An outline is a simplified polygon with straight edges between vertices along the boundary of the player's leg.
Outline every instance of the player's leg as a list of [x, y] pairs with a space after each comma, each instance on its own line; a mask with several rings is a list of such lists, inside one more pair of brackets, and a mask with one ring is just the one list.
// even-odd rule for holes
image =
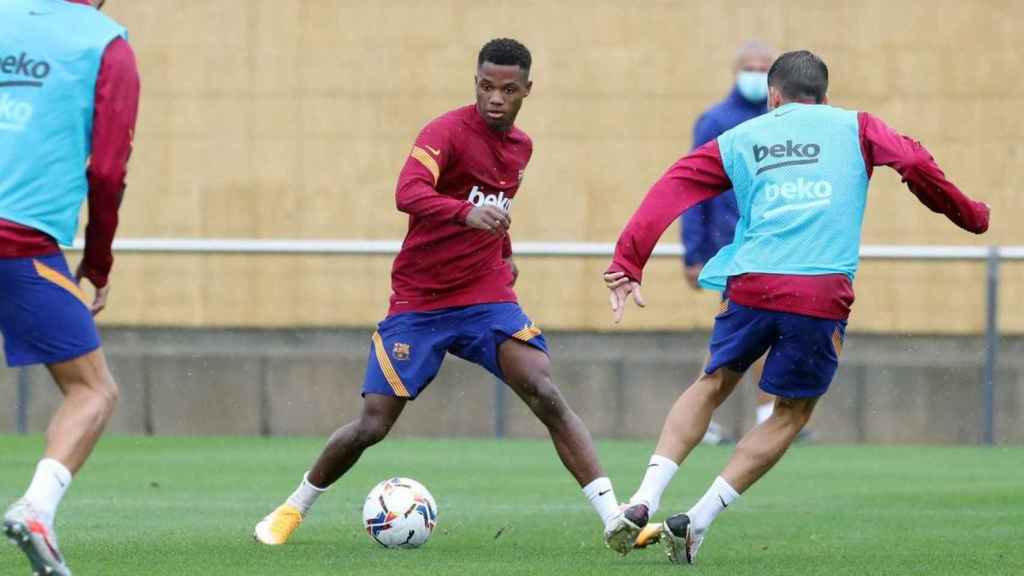
[[708, 428], [714, 411], [729, 397], [751, 364], [762, 355], [771, 343], [774, 333], [769, 314], [732, 303], [726, 303], [727, 307], [716, 319], [709, 347], [710, 351], [704, 370], [696, 382], [684, 391], [673, 405], [666, 419], [655, 451], [649, 461], [640, 487], [630, 500], [631, 508], [640, 507], [652, 516], [658, 511], [662, 495], [682, 462], [700, 441]]
[[550, 374], [550, 359], [545, 352], [515, 338], [508, 338], [498, 346], [498, 361], [505, 381], [546, 427], [561, 461], [583, 489], [584, 495], [596, 510], [604, 525], [606, 544], [620, 553], [628, 553], [641, 526], [624, 521], [611, 483], [603, 471], [589, 431], [577, 414], [571, 409], [558, 388], [553, 384]]
[[32, 480], [24, 496], [10, 507], [4, 517], [4, 532], [22, 548], [36, 571], [40, 573], [59, 574], [69, 573], [60, 551], [54, 527], [56, 511], [72, 480], [92, 451], [116, 405], [118, 390], [108, 369], [102, 351], [96, 350], [77, 359], [49, 365], [50, 371], [64, 395], [63, 401], [51, 421], [47, 430], [44, 457], [38, 464]]
[[333, 484], [353, 466], [365, 450], [384, 439], [398, 418], [408, 401], [407, 398], [375, 394], [367, 394], [364, 400], [363, 409], [359, 417], [334, 432], [307, 475], [307, 481], [318, 490], [324, 490]]
[[[662, 494], [667, 488], [682, 462], [703, 438], [710, 424], [713, 413], [728, 397], [742, 379], [744, 373], [720, 367], [711, 374], [704, 373], [676, 400], [667, 417], [654, 453], [649, 460], [641, 485], [630, 499], [626, 514], [653, 517], [659, 509]], [[661, 535], [662, 525], [652, 523], [639, 534], [635, 542], [636, 547], [643, 548], [657, 541]]]
[[284, 544], [305, 518], [317, 499], [355, 464], [365, 450], [383, 439], [397, 420], [408, 399], [376, 394], [367, 394], [359, 417], [336, 430], [331, 436], [309, 471], [305, 474], [297, 487], [285, 501], [256, 525], [253, 535], [258, 542], [269, 545]]
[[4, 336], [6, 357], [11, 365], [46, 364], [64, 397], [48, 428], [44, 455], [24, 496], [12, 505], [4, 515], [3, 528], [5, 533], [20, 546], [38, 573], [65, 574], [69, 572], [60, 553], [53, 527], [57, 508], [71, 482], [91, 452], [115, 408], [118, 390], [101, 351], [99, 337], [84, 295], [75, 284], [61, 254], [46, 257], [5, 260], [0, 263], [0, 327]]
[[733, 455], [725, 468], [695, 505], [684, 514], [677, 514], [670, 517], [664, 523], [663, 536], [669, 558], [676, 563], [693, 563], [711, 524], [717, 516], [731, 505], [752, 485], [777, 463], [796, 438], [812, 414], [817, 398], [806, 398], [794, 399], [778, 397], [772, 415], [745, 435], [739, 442]]
[[622, 516], [610, 481], [603, 472], [589, 431], [579, 417], [568, 405], [560, 391], [551, 380], [550, 361], [544, 336], [516, 303], [472, 305], [461, 312], [459, 337], [450, 350], [454, 354], [482, 366], [507, 384], [527, 405], [547, 429], [562, 462], [583, 489], [584, 494], [594, 507], [607, 530], [616, 528], [613, 524]]
[[548, 430], [557, 453], [565, 467], [582, 487], [604, 475], [588, 429], [580, 418], [569, 406], [557, 386], [553, 384], [550, 374], [550, 360], [547, 354], [527, 344], [515, 339], [508, 339], [498, 346], [499, 363], [508, 385], [524, 402]]
[[743, 377], [743, 373], [724, 367], [716, 370], [710, 374], [704, 373], [677, 399], [667, 416], [654, 453], [675, 463], [681, 463], [701, 440], [709, 426], [713, 413], [729, 396]]
[[744, 436], [726, 467], [699, 501], [686, 514], [678, 514], [666, 520], [665, 541], [669, 557], [676, 562], [692, 563], [712, 521], [779, 461], [811, 417], [818, 398], [826, 392], [835, 373], [845, 331], [845, 322], [807, 317], [793, 314], [776, 313], [777, 338], [768, 355], [760, 384], [761, 389], [778, 398], [771, 416]]
[[259, 522], [254, 529], [254, 538], [261, 543], [271, 545], [284, 544], [301, 523], [318, 498], [356, 463], [364, 451], [385, 438], [408, 402], [427, 386], [439, 370], [447, 346], [451, 338], [436, 326], [437, 315], [404, 314], [386, 319], [372, 336], [367, 369], [362, 390], [364, 401], [360, 416], [334, 432], [308, 472], [304, 475], [295, 491], [283, 503]]
[[776, 464], [781, 458], [811, 417], [817, 398], [793, 398], [777, 397], [772, 415], [745, 435], [738, 444], [734, 453], [721, 475], [736, 492], [741, 494]]
[[100, 348], [76, 359], [49, 365], [48, 369], [64, 395], [63, 401], [49, 424], [45, 456], [63, 463], [72, 474], [76, 474], [92, 451], [114, 411], [119, 397], [119, 390], [106, 362], [105, 356]]

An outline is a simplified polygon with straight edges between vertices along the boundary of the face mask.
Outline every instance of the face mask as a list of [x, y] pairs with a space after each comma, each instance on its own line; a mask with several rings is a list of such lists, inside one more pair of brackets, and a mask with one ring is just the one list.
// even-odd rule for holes
[[736, 83], [737, 89], [743, 98], [749, 102], [754, 103], [763, 103], [767, 98], [768, 94], [767, 73], [754, 71], [741, 71], [737, 73]]

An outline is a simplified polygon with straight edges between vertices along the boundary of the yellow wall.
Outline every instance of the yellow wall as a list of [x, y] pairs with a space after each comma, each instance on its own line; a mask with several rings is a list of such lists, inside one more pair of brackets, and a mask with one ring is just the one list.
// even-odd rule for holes
[[[895, 127], [922, 140], [963, 190], [992, 204], [995, 215], [989, 236], [976, 239], [920, 206], [890, 171], [875, 176], [863, 239], [870, 244], [1024, 244], [1024, 228], [1012, 223], [1023, 207], [1016, 188], [1024, 179], [1024, 55], [1017, 25], [1024, 20], [1024, 3], [1011, 1], [716, 2], [579, 0], [513, 2], [292, 0], [110, 1], [108, 11], [129, 27], [143, 76], [143, 100], [120, 237], [401, 238], [405, 221], [392, 204], [394, 180], [416, 132], [428, 119], [472, 99], [472, 73], [480, 44], [503, 34], [523, 40], [534, 52], [534, 90], [519, 118], [535, 141], [535, 154], [515, 207], [515, 240], [613, 241], [649, 185], [690, 146], [692, 122], [702, 110], [729, 90], [734, 47], [756, 35], [783, 49], [810, 48], [830, 63], [832, 103], [876, 112]], [[132, 256], [118, 257], [107, 323], [206, 326], [370, 325], [384, 314], [388, 292], [389, 258]], [[974, 264], [865, 263], [857, 279], [858, 301], [851, 328], [864, 330], [943, 332], [978, 331], [983, 320], [983, 265]], [[530, 259], [521, 262], [520, 298], [543, 327], [608, 329], [600, 260]], [[676, 261], [653, 263], [645, 288], [652, 309], [629, 316], [626, 327], [637, 329], [707, 327], [715, 297], [685, 289]], [[1024, 332], [1024, 318], [1009, 305], [1024, 298], [1024, 266], [1006, 267], [1003, 327]], [[664, 238], [677, 242], [675, 226]]]

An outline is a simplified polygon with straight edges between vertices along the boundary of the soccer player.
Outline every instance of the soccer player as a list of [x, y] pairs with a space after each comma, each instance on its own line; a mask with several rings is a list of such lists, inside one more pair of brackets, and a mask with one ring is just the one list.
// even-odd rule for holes
[[360, 416], [335, 432], [292, 496], [255, 526], [255, 539], [267, 545], [285, 544], [320, 494], [342, 477], [356, 462], [363, 451], [384, 438], [409, 401], [415, 399], [433, 380], [448, 352], [485, 368], [513, 389], [548, 429], [559, 456], [605, 524], [605, 542], [619, 553], [627, 553], [640, 529], [623, 517], [610, 482], [601, 469], [589, 432], [550, 379], [550, 364], [544, 335], [519, 307], [513, 288], [517, 275], [508, 232], [511, 222], [510, 208], [532, 153], [532, 141], [513, 123], [533, 84], [530, 80], [531, 54], [525, 46], [512, 39], [495, 39], [484, 45], [478, 54], [475, 105], [458, 108], [432, 121], [420, 132], [399, 177], [396, 193], [397, 208], [409, 215], [409, 230], [392, 268], [392, 290], [389, 313], [372, 336], [363, 388], [364, 406]]
[[827, 100], [828, 70], [823, 61], [807, 50], [785, 53], [774, 62], [768, 74], [770, 112], [722, 134], [674, 164], [651, 189], [620, 236], [612, 263], [605, 276], [615, 321], [620, 321], [629, 296], [642, 307], [641, 273], [660, 235], [676, 217], [694, 204], [733, 188], [741, 212], [734, 241], [709, 261], [699, 276], [703, 287], [723, 291], [727, 297], [716, 320], [710, 342], [710, 356], [703, 373], [672, 407], [642, 482], [624, 514], [639, 526], [657, 512], [661, 496], [680, 464], [700, 440], [714, 411], [729, 395], [753, 361], [768, 352], [760, 387], [777, 398], [772, 415], [742, 438], [728, 464], [706, 492], [687, 512], [670, 516], [662, 526], [650, 525], [637, 541], [639, 547], [660, 536], [672, 561], [692, 563], [714, 518], [774, 466], [809, 419], [818, 398], [826, 392], [835, 373], [854, 296], [852, 282], [859, 260], [860, 231], [870, 176], [875, 166], [890, 166], [900, 174], [912, 193], [927, 207], [974, 234], [988, 230], [989, 206], [969, 199], [947, 180], [927, 150], [870, 114], [830, 107]]
[[[47, 428], [45, 453], [24, 496], [8, 508], [3, 518], [3, 532], [23, 549], [36, 574], [71, 574], [59, 551], [54, 525], [55, 512], [71, 481], [89, 455], [115, 407], [119, 391], [105, 361], [93, 316], [105, 308], [110, 288], [108, 277], [112, 264], [111, 245], [116, 228], [138, 105], [139, 81], [134, 54], [127, 43], [125, 29], [98, 11], [101, 0], [6, 0], [0, 4], [0, 331], [3, 335], [6, 361], [11, 367], [45, 363], [65, 398]], [[72, 276], [58, 245], [71, 245], [77, 229], [80, 208], [87, 195], [89, 216], [84, 258]], [[78, 285], [83, 277], [97, 288], [91, 303]]]

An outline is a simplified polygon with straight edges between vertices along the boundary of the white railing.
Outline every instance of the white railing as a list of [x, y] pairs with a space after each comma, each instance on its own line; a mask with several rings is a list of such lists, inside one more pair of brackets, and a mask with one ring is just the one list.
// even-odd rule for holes
[[[861, 257], [870, 260], [908, 260], [987, 261], [986, 354], [983, 378], [982, 437], [984, 443], [991, 444], [994, 439], [994, 416], [995, 382], [999, 336], [997, 319], [1000, 264], [1002, 260], [1024, 260], [1024, 246], [940, 246], [918, 245], [867, 245], [861, 247]], [[402, 242], [395, 240], [300, 240], [226, 239], [125, 238], [114, 241], [115, 252], [126, 253], [200, 254], [392, 255], [399, 251]], [[514, 242], [512, 251], [519, 257], [612, 257], [615, 245], [610, 243], [569, 242]], [[653, 253], [654, 257], [681, 257], [685, 253], [681, 244], [658, 244]], [[496, 389], [496, 402], [502, 402], [505, 387], [498, 385]], [[23, 428], [22, 408], [28, 404], [19, 402], [19, 431]], [[503, 434], [504, 422], [495, 421], [495, 431], [499, 436]], [[28, 380], [23, 378], [19, 386], [19, 398]], [[82, 250], [82, 244], [79, 239], [72, 250]]]
[[[121, 253], [245, 254], [395, 255], [402, 245], [400, 240], [383, 240], [240, 239], [219, 238], [197, 239], [153, 238], [127, 238], [114, 240], [114, 249]], [[866, 245], [861, 247], [861, 257], [867, 259], [952, 260], [988, 260], [993, 249], [1000, 260], [1024, 260], [1024, 246], [988, 247], [984, 246], [902, 245]], [[546, 257], [611, 257], [614, 252], [614, 243], [574, 242], [514, 242], [513, 251], [517, 256]], [[652, 256], [663, 257], [682, 257], [684, 253], [683, 245], [676, 243], [657, 245]], [[73, 250], [82, 250], [82, 240], [76, 240]]]

